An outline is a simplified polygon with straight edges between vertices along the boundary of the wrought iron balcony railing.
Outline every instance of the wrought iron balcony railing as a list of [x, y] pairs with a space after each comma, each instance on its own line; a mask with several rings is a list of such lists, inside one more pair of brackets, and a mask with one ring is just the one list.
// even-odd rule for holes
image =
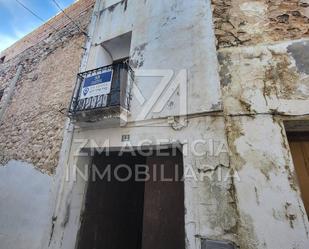
[[69, 110], [69, 116], [73, 117], [79, 114], [93, 111], [104, 114], [109, 115], [119, 111], [121, 108], [128, 111], [130, 110], [131, 88], [134, 77], [133, 71], [126, 60], [114, 64], [80, 73], [77, 76], [77, 81]]

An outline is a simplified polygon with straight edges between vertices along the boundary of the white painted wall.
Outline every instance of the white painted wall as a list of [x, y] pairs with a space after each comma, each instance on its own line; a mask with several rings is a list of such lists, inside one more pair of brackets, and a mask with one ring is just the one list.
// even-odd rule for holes
[[40, 246], [41, 240], [44, 235], [43, 233], [50, 224], [49, 215], [48, 211], [51, 186], [51, 177], [38, 171], [31, 164], [20, 162], [15, 160], [11, 160], [4, 166], [0, 166], [0, 249], [6, 249], [10, 248], [19, 249], [27, 249], [31, 248], [36, 249], [41, 248]]
[[[284, 130], [283, 125], [280, 121], [274, 122], [272, 116], [262, 115], [254, 118], [248, 117], [233, 117], [227, 122], [233, 125], [233, 130], [240, 130], [242, 134], [235, 139], [232, 135], [228, 136], [235, 146], [235, 151], [232, 152], [231, 163], [236, 168], [241, 181], [235, 181], [235, 185], [238, 201], [238, 209], [240, 213], [240, 239], [242, 245], [250, 243], [247, 248], [309, 248], [309, 242], [308, 236], [309, 226], [308, 219], [302, 202], [300, 198], [300, 192], [297, 183], [296, 174], [288, 148], [281, 146], [284, 144], [288, 146], [287, 138], [281, 135]], [[294, 218], [289, 219], [290, 215]]]
[[[227, 148], [225, 134], [221, 132], [224, 128], [224, 119], [221, 117], [205, 117], [190, 119], [188, 127], [180, 131], [176, 131], [167, 125], [165, 120], [157, 121], [158, 128], [152, 127], [134, 127], [86, 130], [80, 129], [75, 129], [69, 161], [66, 167], [70, 169], [78, 162], [78, 164], [89, 163], [89, 157], [80, 157], [74, 156], [80, 150], [80, 146], [87, 148], [99, 146], [102, 147], [108, 139], [110, 148], [118, 148], [125, 144], [121, 140], [121, 134], [130, 134], [130, 146], [138, 146], [140, 142], [145, 139], [150, 139], [153, 145], [166, 145], [175, 142], [183, 145], [184, 165], [193, 168], [198, 177], [202, 177], [204, 173], [198, 173], [198, 169], [202, 170], [222, 164], [220, 167], [224, 176], [226, 177], [229, 165], [227, 152], [217, 156], [205, 156], [207, 155], [195, 156], [189, 148], [194, 145], [194, 141], [201, 139], [212, 139], [216, 140], [215, 150], [217, 150], [221, 141]], [[186, 212], [185, 216], [186, 232], [186, 240], [187, 248], [198, 248], [200, 244], [199, 237], [219, 237], [223, 239], [235, 240], [234, 235], [223, 232], [234, 226], [237, 218], [235, 210], [230, 204], [231, 198], [227, 193], [232, 180], [229, 178], [225, 181], [212, 181], [205, 175], [204, 181], [196, 181], [189, 177], [185, 180], [185, 204]], [[65, 188], [61, 195], [61, 200], [60, 207], [52, 241], [50, 248], [65, 249], [73, 248], [76, 238], [76, 233], [79, 227], [79, 210], [83, 204], [83, 199], [80, 192], [85, 183], [81, 178], [73, 185], [66, 181]], [[66, 226], [61, 225], [66, 218], [65, 217], [68, 202], [72, 204], [69, 220]], [[208, 144], [201, 144], [195, 147], [200, 152], [212, 150]], [[84, 144], [85, 141], [89, 143]]]
[[91, 70], [100, 67], [106, 66], [112, 64], [113, 60], [112, 59], [108, 52], [100, 45], [97, 45], [91, 48], [90, 53], [89, 57], [92, 58], [87, 65], [86, 70]]
[[[223, 88], [223, 98], [221, 98], [216, 52], [212, 26], [210, 1], [197, 0], [145, 1], [129, 0], [127, 6], [123, 1], [109, 8], [102, 7], [106, 1], [102, 1], [97, 13], [97, 21], [90, 26], [94, 28], [94, 36], [91, 42], [88, 64], [91, 68], [102, 65], [96, 51], [96, 45], [125, 33], [132, 31], [131, 58], [135, 69], [172, 69], [175, 73], [184, 68], [188, 71], [188, 114], [202, 113], [207, 116], [190, 116], [188, 126], [177, 131], [168, 126], [166, 117], [177, 114], [177, 95], [170, 98], [176, 105], [166, 105], [161, 113], [150, 113], [144, 121], [135, 122], [143, 107], [134, 97], [132, 101], [131, 116], [126, 127], [103, 128], [80, 128], [76, 126], [67, 162], [60, 167], [71, 167], [77, 160], [74, 154], [76, 148], [75, 139], [93, 139], [97, 145], [89, 144], [84, 146], [103, 146], [105, 140], [109, 139], [109, 147], [118, 147], [122, 145], [121, 134], [130, 134], [131, 144], [136, 146], [141, 140], [150, 139], [156, 145], [161, 138], [182, 143], [184, 147], [200, 139], [211, 139], [223, 141], [229, 146], [229, 157], [197, 156], [191, 153], [184, 153], [185, 166], [191, 165], [202, 172], [209, 165], [215, 166], [220, 165], [223, 171], [232, 169], [239, 172], [240, 182], [229, 180], [224, 182], [212, 181], [198, 182], [189, 179], [185, 180], [186, 234], [186, 245], [188, 249], [200, 249], [200, 238], [233, 240], [242, 249], [271, 249], [284, 248], [309, 249], [308, 220], [304, 215], [304, 209], [297, 186], [293, 189], [289, 180], [294, 171], [293, 164], [288, 150], [284, 144], [286, 140], [281, 120], [288, 117], [276, 116], [274, 109], [288, 115], [308, 115], [307, 98], [301, 99], [308, 81], [298, 81], [302, 95], [292, 95], [291, 99], [281, 98], [271, 95], [265, 99], [263, 93], [265, 70], [271, 65], [272, 59], [270, 49], [286, 54], [288, 43], [263, 47], [246, 47], [221, 50], [222, 54], [226, 53], [232, 61], [228, 66], [232, 81], [227, 88]], [[60, 215], [55, 226], [55, 235], [52, 239], [51, 248], [73, 249], [79, 225], [79, 211], [83, 204], [78, 191], [82, 185], [66, 185], [60, 194], [59, 209], [56, 213]], [[158, 79], [137, 77], [136, 83], [147, 100], [158, 86]], [[71, 202], [74, 197], [74, 209], [65, 228], [61, 225], [66, 216], [67, 204]], [[287, 216], [291, 214], [296, 216], [292, 226]], [[279, 82], [272, 90], [282, 87]], [[286, 211], [285, 206], [287, 202], [291, 204]], [[306, 75], [301, 75], [301, 80], [306, 79]], [[213, 115], [212, 111], [223, 111]], [[202, 150], [210, 150], [206, 145]]]
[[[98, 14], [90, 55], [94, 54], [93, 50], [97, 51], [95, 44], [99, 44], [123, 34], [132, 31], [132, 37], [130, 53], [133, 68], [143, 70], [172, 70], [174, 78], [183, 68], [187, 71], [188, 110], [189, 114], [221, 110], [220, 89], [217, 61], [211, 15], [210, 1], [194, 0], [190, 1], [182, 0], [169, 0], [147, 1], [129, 0], [126, 5], [123, 1], [107, 9], [101, 8]], [[136, 77], [136, 83], [145, 99], [149, 99], [162, 78], [162, 71], [160, 77]], [[146, 119], [154, 117], [165, 117], [179, 114], [179, 96], [175, 93], [161, 112], [150, 112]], [[130, 121], [136, 120], [143, 106], [133, 95], [131, 112]], [[95, 65], [96, 57], [90, 58], [91, 69]]]

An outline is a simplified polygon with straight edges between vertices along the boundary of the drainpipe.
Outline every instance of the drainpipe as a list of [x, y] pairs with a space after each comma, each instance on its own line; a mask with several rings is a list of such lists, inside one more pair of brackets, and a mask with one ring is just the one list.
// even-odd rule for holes
[[20, 76], [22, 68], [22, 65], [19, 65], [16, 73], [9, 86], [9, 89], [5, 98], [3, 101], [2, 108], [1, 106], [0, 113], [0, 124], [2, 121], [2, 119], [7, 108], [9, 104], [11, 99], [17, 82]]
[[[56, 230], [60, 228], [59, 225], [59, 221], [57, 222], [58, 215], [60, 215], [63, 202], [63, 198], [68, 198], [66, 191], [67, 186], [65, 176], [67, 170], [70, 170], [68, 165], [71, 148], [73, 140], [74, 128], [74, 124], [68, 118], [65, 125], [65, 131], [63, 137], [63, 142], [61, 148], [59, 159], [54, 178], [54, 185], [53, 187], [50, 201], [51, 205], [50, 209], [51, 215], [51, 225], [46, 232], [46, 236], [43, 236], [41, 244], [42, 248], [46, 249], [49, 248], [59, 248], [61, 241], [61, 237], [59, 237], [59, 230], [58, 235]], [[89, 53], [91, 46], [92, 39], [94, 35], [96, 25], [98, 20], [99, 12], [102, 0], [96, 0], [90, 23], [88, 27], [88, 32], [89, 36], [86, 38], [85, 51], [82, 57], [79, 73], [86, 70], [88, 61]], [[78, 88], [79, 90], [79, 85], [75, 85], [74, 96], [76, 96]], [[79, 80], [78, 84], [82, 83]]]

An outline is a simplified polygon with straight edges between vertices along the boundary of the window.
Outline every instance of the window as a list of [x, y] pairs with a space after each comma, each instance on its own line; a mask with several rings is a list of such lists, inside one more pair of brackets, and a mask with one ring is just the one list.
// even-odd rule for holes
[[[133, 77], [132, 71], [127, 62], [129, 61], [131, 41], [132, 32], [128, 32], [114, 38], [105, 41], [94, 47], [91, 51], [92, 55], [89, 56], [90, 60], [88, 64], [88, 70], [79, 74], [77, 81], [78, 91], [75, 98], [71, 99], [73, 100], [69, 111], [72, 116], [81, 117], [78, 121], [94, 122], [94, 113], [99, 113], [106, 116], [117, 115], [123, 111], [128, 111], [130, 108], [130, 96], [131, 84]], [[93, 111], [86, 114], [85, 110], [91, 110]], [[83, 111], [83, 116], [79, 115]]]
[[105, 51], [109, 54], [110, 58], [113, 62], [118, 61], [122, 59], [127, 58], [130, 56], [130, 48], [131, 44], [132, 32], [129, 32], [124, 34], [103, 42], [101, 45]]
[[4, 89], [1, 89], [0, 92], [0, 102], [2, 98], [4, 93]]
[[0, 63], [4, 63], [5, 60], [5, 56], [2, 56], [0, 59]]

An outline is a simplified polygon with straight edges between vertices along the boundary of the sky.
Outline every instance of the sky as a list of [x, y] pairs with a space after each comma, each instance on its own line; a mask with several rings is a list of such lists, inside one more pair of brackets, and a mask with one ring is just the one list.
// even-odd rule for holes
[[[1, 51], [13, 44], [15, 42], [29, 33], [39, 26], [43, 24], [43, 22], [34, 16], [17, 3], [16, 0], [0, 0], [0, 51]], [[60, 11], [57, 7], [52, 0], [18, 0], [30, 9], [43, 19], [47, 20], [59, 13]], [[66, 8], [76, 0], [56, 0], [62, 8]]]

